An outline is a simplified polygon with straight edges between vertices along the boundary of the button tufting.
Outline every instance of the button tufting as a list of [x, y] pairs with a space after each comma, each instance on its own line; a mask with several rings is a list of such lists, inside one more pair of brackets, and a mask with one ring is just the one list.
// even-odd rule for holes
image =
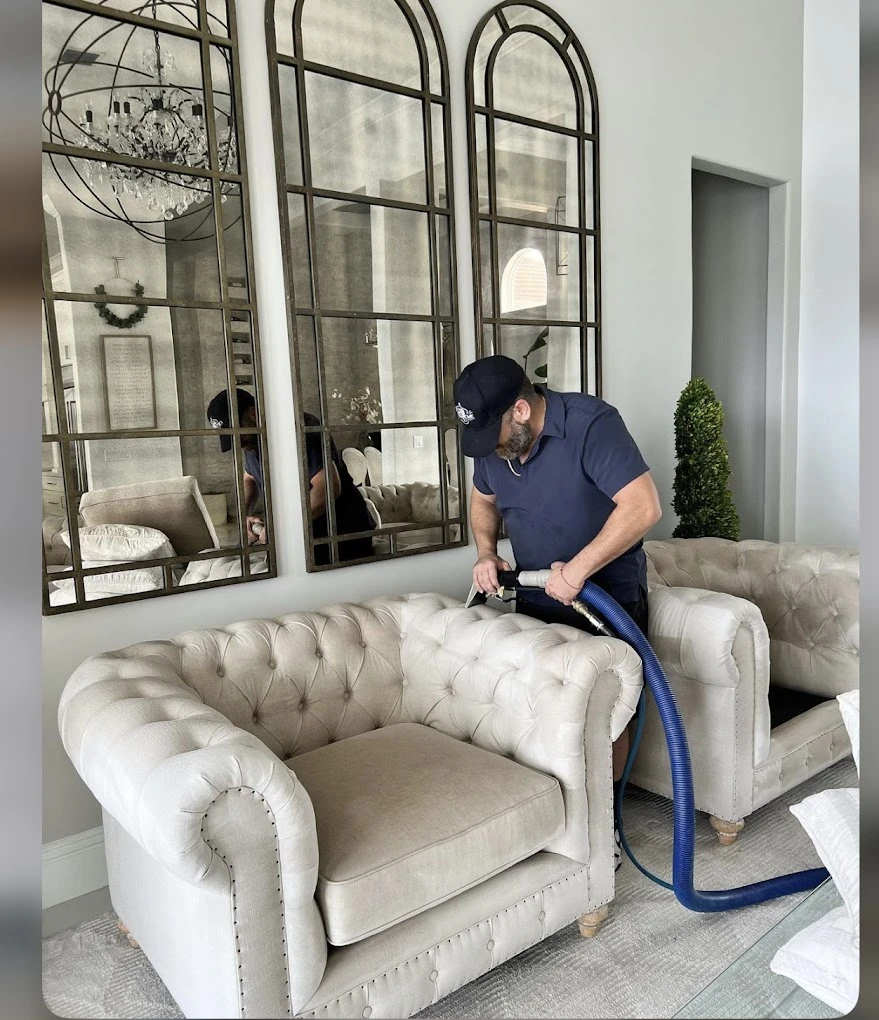
[[301, 702], [300, 700], [298, 707], [300, 711], [305, 709], [306, 705], [305, 701], [303, 699]]
[[541, 910], [538, 915], [538, 920], [542, 922], [546, 919], [546, 915], [545, 911]]
[[438, 971], [436, 970], [432, 970], [429, 975], [429, 980], [431, 981], [435, 981], [438, 977]]
[[487, 942], [486, 946], [487, 950], [491, 951], [495, 947], [495, 943], [493, 939], [491, 939]]
[[343, 695], [344, 700], [349, 700], [351, 696], [351, 692], [346, 690]]
[[362, 1016], [365, 1018], [369, 1018], [372, 1013], [372, 1008], [368, 1006], [363, 1009]]
[[268, 668], [272, 670], [276, 669], [277, 668], [277, 664], [275, 661], [271, 660], [268, 663]]
[[319, 659], [323, 658], [322, 653], [319, 649], [315, 649], [314, 656]]
[[225, 676], [225, 671], [222, 667], [218, 666], [217, 671], [216, 670], [217, 674], [221, 678]]
[[409, 681], [405, 679], [403, 679], [402, 682], [402, 686], [404, 687], [408, 686]]
[[252, 722], [254, 723], [258, 723], [258, 716], [256, 712], [254, 712], [252, 716]]
[[364, 649], [368, 646], [366, 644], [365, 642], [361, 640], [359, 643], [360, 647]]

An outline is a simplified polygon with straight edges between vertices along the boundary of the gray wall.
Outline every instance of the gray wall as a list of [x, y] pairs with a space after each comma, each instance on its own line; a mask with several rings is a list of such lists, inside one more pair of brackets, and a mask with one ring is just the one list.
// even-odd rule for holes
[[769, 232], [769, 194], [766, 188], [694, 169], [693, 174], [693, 377], [705, 378], [725, 407], [724, 432], [728, 442], [732, 472], [730, 484], [741, 521], [741, 539], [764, 538], [766, 447], [766, 351]]
[[805, 0], [805, 65], [808, 70], [804, 99], [802, 328], [799, 358], [801, 425], [798, 446], [796, 538], [799, 542], [857, 547], [859, 540], [859, 171], [858, 138], [859, 134], [858, 5], [854, 0]]

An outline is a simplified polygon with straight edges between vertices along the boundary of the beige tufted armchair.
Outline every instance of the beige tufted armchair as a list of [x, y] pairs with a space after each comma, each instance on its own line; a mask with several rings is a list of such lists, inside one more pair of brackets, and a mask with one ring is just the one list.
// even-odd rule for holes
[[606, 916], [614, 892], [611, 744], [631, 716], [641, 689], [641, 661], [626, 644], [482, 606], [469, 609], [442, 595], [379, 598], [132, 646], [87, 660], [66, 684], [58, 714], [63, 743], [78, 771], [102, 805], [112, 905], [188, 1017], [406, 1017], [574, 921], [591, 936]]
[[[424, 528], [401, 532], [395, 536], [395, 544], [398, 551], [429, 544], [441, 544], [443, 540], [443, 528], [437, 523], [443, 519], [440, 486], [434, 483], [412, 482], [398, 485], [383, 484], [362, 486], [361, 490], [377, 526], [386, 528], [409, 524], [424, 524]], [[459, 514], [459, 498], [457, 489], [449, 486], [448, 493], [449, 514], [454, 518]], [[450, 529], [452, 542], [459, 538], [459, 527], [455, 525]], [[380, 537], [373, 540], [378, 551], [383, 551]]]
[[[844, 550], [765, 542], [702, 538], [647, 542], [650, 640], [669, 678], [686, 730], [692, 760], [696, 809], [707, 812], [722, 844], [732, 844], [749, 814], [849, 754], [851, 747], [835, 696], [859, 687], [859, 555]], [[671, 798], [671, 781], [665, 739], [653, 699], [648, 697], [644, 737], [630, 779], [638, 786]], [[813, 707], [773, 725], [773, 707], [785, 691], [805, 693]]]

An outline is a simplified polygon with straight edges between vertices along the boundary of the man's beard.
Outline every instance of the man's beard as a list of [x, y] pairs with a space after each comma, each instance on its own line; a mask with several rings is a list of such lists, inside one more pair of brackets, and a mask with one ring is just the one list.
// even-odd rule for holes
[[529, 423], [518, 423], [511, 420], [510, 427], [511, 434], [506, 443], [496, 447], [496, 453], [503, 458], [511, 461], [521, 456], [531, 445], [533, 438], [533, 432]]

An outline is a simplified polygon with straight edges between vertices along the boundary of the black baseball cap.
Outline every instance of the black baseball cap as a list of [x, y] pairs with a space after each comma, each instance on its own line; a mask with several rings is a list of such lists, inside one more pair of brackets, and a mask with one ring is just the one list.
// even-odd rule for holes
[[[210, 426], [217, 429], [232, 428], [228, 392], [224, 389], [209, 402], [207, 409], [207, 416]], [[238, 388], [236, 389], [239, 425], [244, 415], [251, 407], [255, 406], [255, 397], [245, 390]], [[222, 452], [228, 452], [232, 447], [232, 436], [222, 434], [219, 438]]]
[[506, 356], [496, 355], [476, 360], [465, 368], [454, 383], [455, 411], [461, 423], [460, 430], [462, 451], [466, 456], [476, 458], [488, 456], [495, 451], [498, 443], [504, 413], [511, 408], [518, 398], [525, 376], [524, 368]]

